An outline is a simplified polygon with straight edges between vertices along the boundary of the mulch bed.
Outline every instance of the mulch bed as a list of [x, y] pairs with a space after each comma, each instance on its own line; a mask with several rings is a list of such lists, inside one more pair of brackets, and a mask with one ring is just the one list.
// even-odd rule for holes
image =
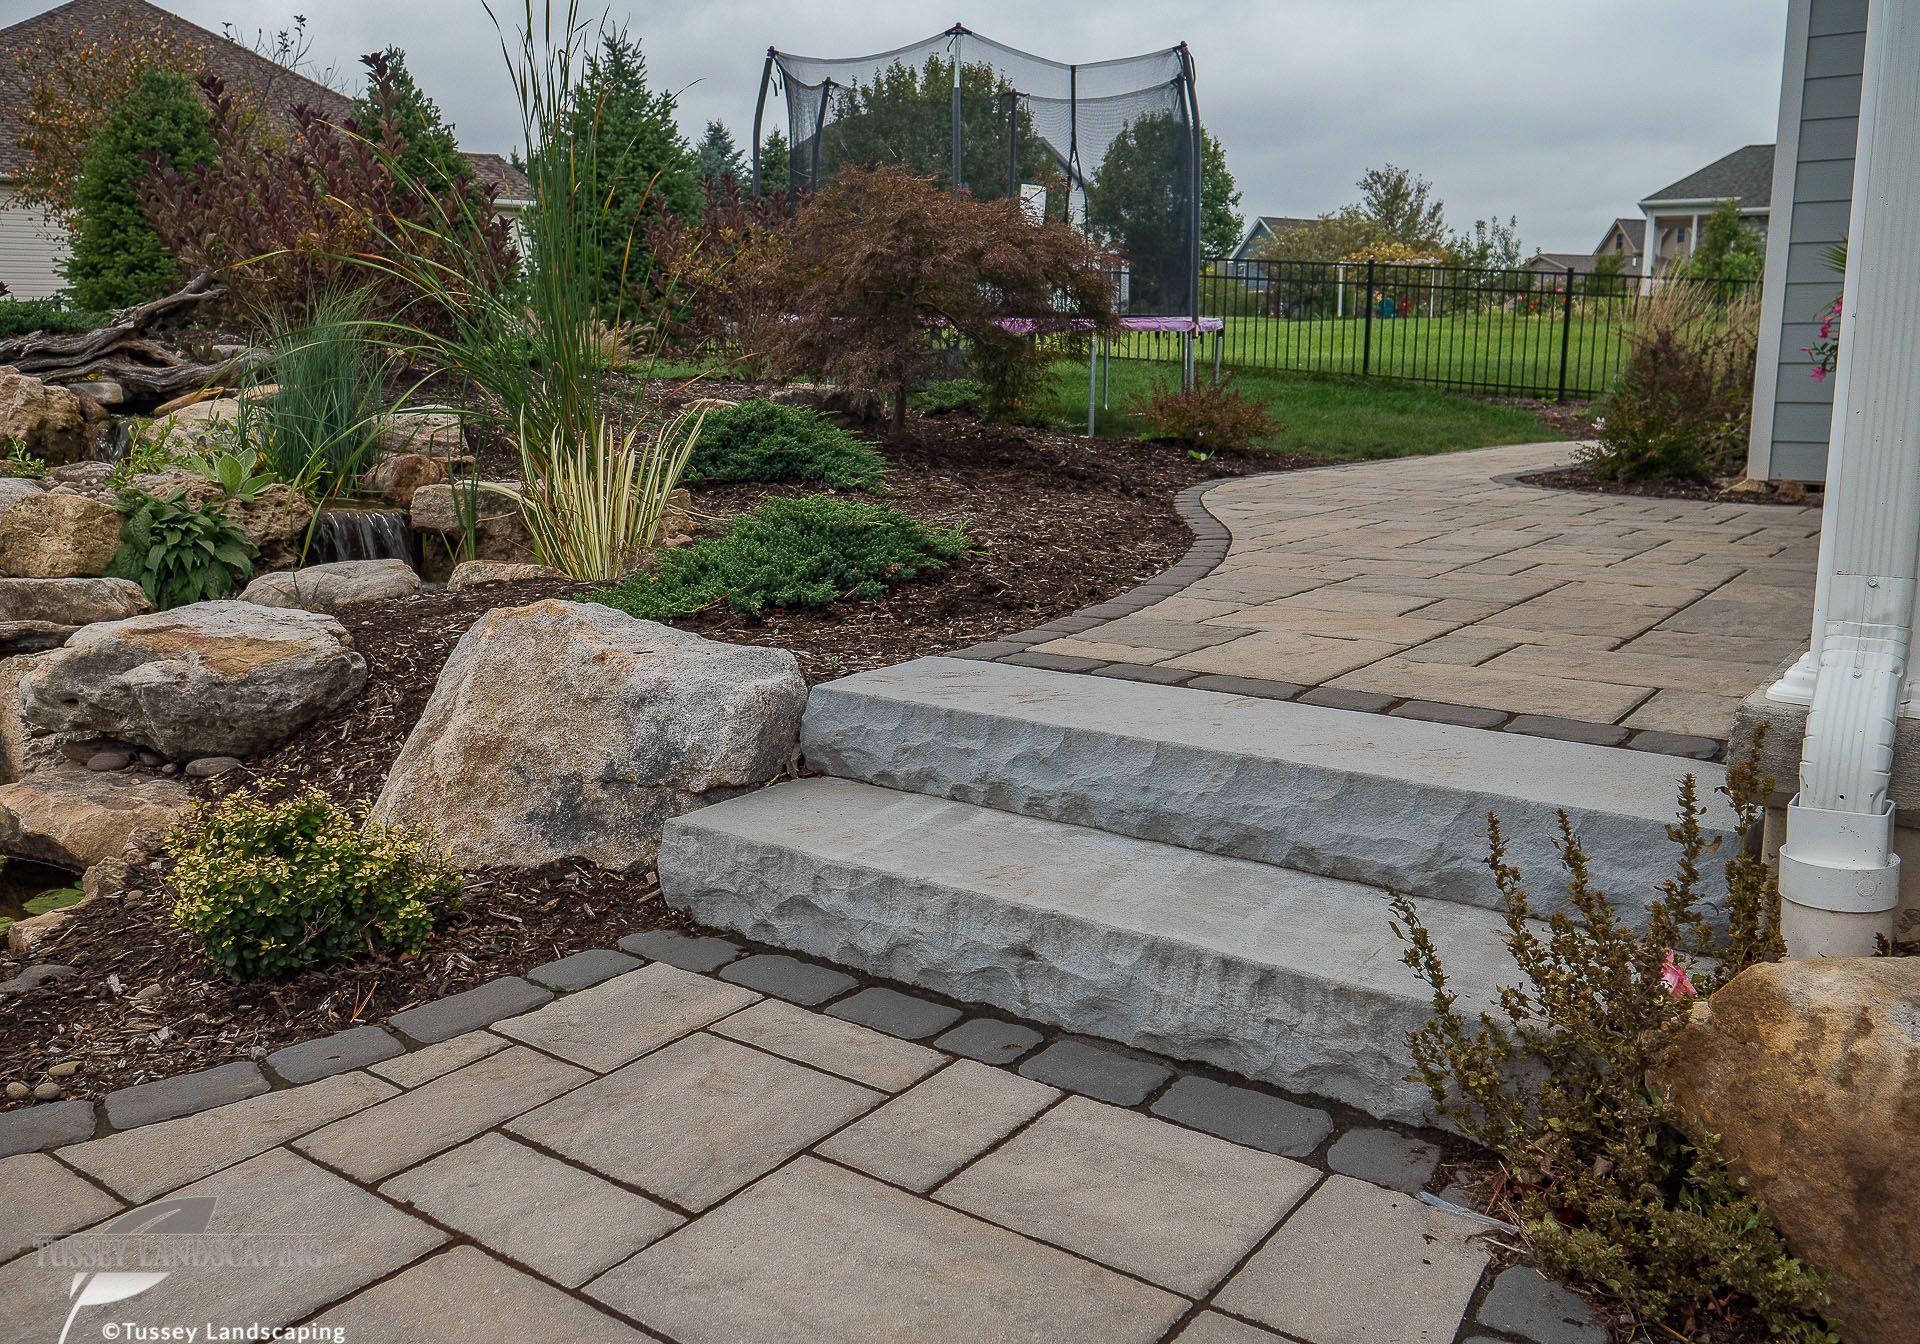
[[1823, 495], [1792, 483], [1775, 486], [1763, 493], [1730, 490], [1711, 483], [1642, 481], [1626, 482], [1601, 479], [1587, 466], [1577, 465], [1519, 478], [1528, 484], [1553, 488], [1636, 497], [1754, 505], [1821, 506]]
[[[63, 1082], [67, 1096], [99, 1096], [116, 1087], [216, 1065], [390, 1015], [398, 1010], [648, 928], [693, 926], [663, 902], [650, 872], [624, 876], [574, 864], [472, 873], [464, 900], [420, 958], [380, 958], [308, 972], [285, 982], [236, 986], [216, 973], [168, 922], [163, 866], [157, 861], [136, 872], [131, 894], [88, 904], [36, 950], [35, 961], [73, 966], [79, 973], [3, 999], [7, 1029], [0, 1037], [0, 1081], [38, 1085], [54, 1062], [78, 1061], [81, 1071]], [[1171, 506], [1177, 493], [1204, 480], [1316, 465], [1310, 458], [1221, 454], [1199, 463], [1177, 448], [1079, 437], [952, 416], [913, 420], [907, 442], [884, 449], [894, 466], [882, 502], [929, 523], [965, 528], [973, 553], [945, 572], [892, 590], [881, 601], [750, 615], [715, 609], [676, 623], [712, 638], [789, 647], [811, 682], [991, 639], [1116, 596], [1179, 559], [1192, 539]], [[258, 779], [277, 789], [311, 783], [347, 804], [371, 801], [420, 714], [452, 646], [489, 609], [587, 592], [583, 585], [549, 581], [364, 605], [340, 617], [371, 666], [368, 687], [348, 709], [231, 775], [195, 785], [209, 795]], [[695, 514], [718, 522], [776, 494], [810, 493], [806, 488], [734, 485], [697, 492]], [[0, 961], [0, 981], [18, 972], [19, 964]]]

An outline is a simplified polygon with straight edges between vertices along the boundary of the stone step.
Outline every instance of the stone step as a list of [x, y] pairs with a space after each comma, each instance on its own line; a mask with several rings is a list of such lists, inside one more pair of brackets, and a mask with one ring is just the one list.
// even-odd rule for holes
[[[1732, 811], [1714, 791], [1724, 780], [1723, 768], [1639, 752], [1234, 695], [936, 656], [815, 686], [802, 728], [807, 766], [826, 774], [1491, 909], [1500, 905], [1487, 859], [1487, 814], [1498, 813], [1512, 862], [1522, 867], [1543, 914], [1564, 903], [1563, 876], [1553, 845], [1557, 810], [1566, 810], [1591, 861], [1593, 881], [1631, 915], [1642, 913], [1672, 872], [1676, 849], [1664, 832], [1676, 814], [1677, 780], [1691, 770], [1708, 805], [1709, 833], [1731, 837]], [[1717, 865], [1709, 864], [1708, 890], [1725, 887]]]
[[[1410, 1073], [1404, 1036], [1428, 1017], [1429, 994], [1402, 961], [1383, 891], [1359, 884], [840, 779], [795, 780], [669, 821], [658, 862], [667, 901], [707, 924], [966, 1001], [1352, 1104], [1384, 1119], [1418, 1123], [1429, 1101]], [[1445, 902], [1422, 906], [1464, 1011], [1475, 1012], [1517, 974], [1501, 943], [1502, 922], [1489, 912]]]

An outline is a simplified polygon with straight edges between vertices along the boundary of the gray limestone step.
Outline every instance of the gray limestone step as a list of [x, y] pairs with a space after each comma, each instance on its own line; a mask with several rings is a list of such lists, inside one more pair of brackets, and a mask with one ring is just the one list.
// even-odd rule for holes
[[804, 719], [803, 746], [809, 768], [826, 774], [1486, 908], [1499, 906], [1487, 861], [1487, 813], [1499, 814], [1512, 862], [1521, 866], [1543, 914], [1565, 898], [1554, 846], [1557, 810], [1565, 809], [1589, 855], [1594, 881], [1628, 911], [1643, 911], [1672, 872], [1675, 852], [1663, 829], [1675, 818], [1677, 781], [1686, 769], [1697, 776], [1710, 834], [1730, 834], [1733, 814], [1715, 792], [1725, 771], [1645, 753], [1324, 707], [962, 659], [925, 658], [815, 686]]
[[[1365, 885], [846, 780], [798, 780], [709, 807], [669, 822], [659, 860], [660, 883], [668, 901], [708, 924], [967, 1001], [1349, 1103], [1385, 1119], [1416, 1123], [1426, 1117], [1427, 1094], [1404, 1079], [1411, 1067], [1403, 1040], [1428, 1015], [1428, 993], [1401, 961], [1384, 892]], [[1470, 1014], [1516, 973], [1501, 944], [1498, 917], [1476, 908], [1435, 900], [1422, 906], [1463, 1006]]]

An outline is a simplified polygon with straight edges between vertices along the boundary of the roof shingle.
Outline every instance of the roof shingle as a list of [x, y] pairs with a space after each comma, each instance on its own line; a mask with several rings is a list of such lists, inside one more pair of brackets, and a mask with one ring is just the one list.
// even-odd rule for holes
[[1771, 200], [1774, 152], [1773, 144], [1755, 144], [1742, 147], [1643, 198], [1641, 204], [1648, 205], [1668, 201], [1700, 202], [1733, 199], [1744, 209], [1765, 209]]

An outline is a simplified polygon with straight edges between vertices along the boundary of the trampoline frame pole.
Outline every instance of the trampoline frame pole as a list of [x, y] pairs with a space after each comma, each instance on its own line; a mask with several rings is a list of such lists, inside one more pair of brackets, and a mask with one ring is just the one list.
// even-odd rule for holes
[[1090, 362], [1089, 367], [1087, 435], [1091, 437], [1095, 436], [1096, 426], [1098, 375], [1101, 340], [1096, 336], [1090, 343]]
[[763, 116], [769, 87], [775, 63], [776, 49], [769, 45], [755, 108], [752, 136], [752, 196], [756, 201], [762, 198], [761, 136]]

